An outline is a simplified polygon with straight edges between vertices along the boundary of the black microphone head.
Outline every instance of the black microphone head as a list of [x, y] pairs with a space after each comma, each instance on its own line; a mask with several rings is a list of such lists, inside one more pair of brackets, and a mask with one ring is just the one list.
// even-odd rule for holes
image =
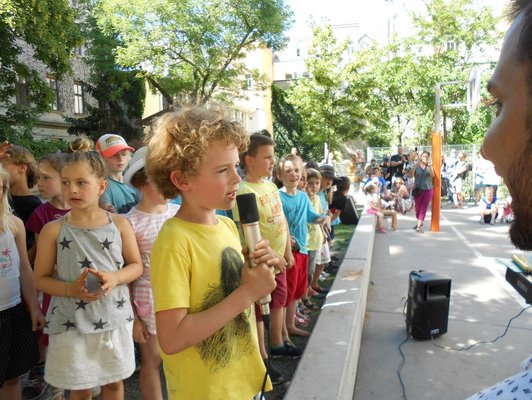
[[240, 218], [240, 222], [244, 224], [258, 222], [259, 220], [259, 216], [258, 209], [256, 201], [256, 197], [254, 193], [248, 193], [244, 194], [236, 195], [236, 200]]

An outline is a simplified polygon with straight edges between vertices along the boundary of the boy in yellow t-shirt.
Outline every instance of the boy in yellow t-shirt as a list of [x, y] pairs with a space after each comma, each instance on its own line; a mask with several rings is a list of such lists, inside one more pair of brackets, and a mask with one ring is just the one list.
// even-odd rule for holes
[[[285, 268], [293, 265], [293, 261], [286, 219], [283, 210], [277, 186], [267, 179], [272, 175], [275, 164], [274, 143], [271, 137], [258, 133], [250, 135], [250, 143], [246, 152], [240, 154], [241, 164], [245, 173], [245, 177], [241, 183], [238, 194], [255, 193], [259, 217], [260, 236], [269, 241], [270, 245], [281, 261], [277, 271], [276, 278], [277, 285], [271, 296], [270, 308], [271, 312], [271, 327], [269, 335], [271, 347], [278, 348], [285, 346], [283, 339], [283, 327], [286, 297], [286, 275]], [[262, 356], [266, 360], [267, 354], [264, 345], [264, 327], [259, 314], [257, 325]], [[274, 384], [283, 382], [284, 378], [270, 366], [270, 375]], [[299, 350], [297, 355], [292, 348], [287, 348], [288, 356], [297, 357], [302, 354]], [[238, 207], [233, 207], [233, 217], [235, 221], [239, 221]]]
[[[260, 241], [251, 255], [257, 264], [257, 268], [249, 268], [241, 253], [241, 246], [236, 226], [230, 219], [215, 214], [216, 209], [230, 210], [234, 204], [240, 181], [237, 171], [239, 151], [245, 150], [249, 139], [241, 125], [226, 120], [220, 111], [198, 107], [165, 114], [157, 122], [147, 143], [146, 171], [149, 179], [167, 199], [182, 196], [182, 204], [177, 214], [163, 225], [153, 247], [151, 257], [151, 274], [158, 338], [161, 347], [169, 400], [222, 399], [248, 400], [259, 394], [265, 373], [265, 367], [258, 350], [253, 303], [275, 289], [274, 268], [279, 260], [273, 256], [267, 241]], [[272, 385], [268, 381], [265, 389], [270, 390]]]

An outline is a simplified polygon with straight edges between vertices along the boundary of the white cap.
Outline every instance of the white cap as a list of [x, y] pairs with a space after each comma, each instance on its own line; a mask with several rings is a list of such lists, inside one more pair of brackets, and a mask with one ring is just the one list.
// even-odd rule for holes
[[123, 180], [127, 185], [131, 186], [131, 179], [135, 173], [145, 167], [145, 160], [147, 152], [147, 147], [145, 146], [138, 149], [133, 155], [126, 170], [124, 171]]

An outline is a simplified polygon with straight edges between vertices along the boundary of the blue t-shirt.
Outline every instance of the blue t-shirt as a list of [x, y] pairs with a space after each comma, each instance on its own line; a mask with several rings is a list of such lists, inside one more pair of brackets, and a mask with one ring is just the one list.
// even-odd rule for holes
[[288, 195], [285, 191], [279, 190], [281, 201], [283, 206], [283, 210], [288, 223], [290, 235], [295, 237], [296, 242], [299, 248], [299, 252], [303, 254], [307, 254], [307, 235], [308, 231], [307, 227], [307, 223], [311, 223], [321, 216], [315, 212], [306, 193], [298, 190], [295, 195]]
[[100, 204], [107, 203], [111, 203], [114, 207], [117, 213], [121, 214], [125, 214], [141, 200], [141, 194], [138, 190], [131, 187], [124, 183], [107, 177], [108, 185], [104, 193], [100, 199]]
[[494, 195], [492, 202], [490, 203], [489, 203], [486, 197], [484, 195], [481, 200], [484, 204], [485, 202], [486, 209], [491, 210], [492, 205], [496, 204], [497, 203], [497, 199]]

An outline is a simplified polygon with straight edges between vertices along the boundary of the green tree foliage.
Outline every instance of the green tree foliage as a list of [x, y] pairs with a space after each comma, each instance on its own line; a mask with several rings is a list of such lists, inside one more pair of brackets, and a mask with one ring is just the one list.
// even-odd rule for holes
[[278, 158], [279, 158], [289, 153], [293, 147], [297, 148], [300, 154], [302, 154], [305, 160], [312, 159], [321, 158], [322, 149], [307, 145], [303, 139], [303, 120], [300, 114], [294, 109], [293, 105], [287, 102], [287, 96], [286, 91], [277, 85], [272, 85], [272, 106], [273, 128], [275, 135], [275, 152]]
[[347, 63], [346, 52], [349, 41], [338, 42], [334, 35], [330, 26], [321, 27], [316, 25], [313, 29], [313, 39], [309, 52], [309, 56], [305, 61], [306, 69], [309, 76], [298, 79], [289, 89], [287, 99], [301, 117], [303, 122], [302, 126], [304, 134], [299, 137], [300, 145], [309, 148], [313, 154], [323, 153], [323, 143], [327, 142], [332, 149], [337, 148], [340, 142], [350, 139], [363, 136], [367, 123], [366, 118], [369, 111], [365, 99], [350, 91], [348, 85], [356, 68]]
[[84, 118], [67, 118], [68, 122], [72, 124], [68, 132], [72, 134], [84, 134], [96, 140], [102, 133], [117, 133], [130, 140], [140, 137], [142, 133], [142, 128], [139, 123], [143, 113], [145, 94], [145, 80], [139, 77], [139, 71], [125, 70], [117, 65], [115, 54], [119, 42], [116, 37], [104, 35], [96, 23], [93, 17], [88, 17], [84, 25], [84, 35], [89, 46], [87, 62], [91, 67], [91, 76], [90, 83], [85, 84], [86, 91], [97, 100], [99, 106], [95, 107], [88, 106], [88, 116]]
[[[20, 57], [26, 44], [30, 46], [35, 59], [41, 62], [58, 79], [70, 69], [69, 61], [72, 50], [81, 43], [81, 34], [75, 22], [75, 11], [70, 6], [67, 0], [0, 0], [0, 85], [0, 132], [12, 141], [17, 141], [17, 135], [29, 135], [38, 115], [49, 110], [52, 99], [52, 92], [37, 70], [23, 62]], [[24, 83], [23, 90], [28, 104], [16, 104], [17, 84]]]
[[248, 51], [262, 44], [274, 50], [281, 48], [286, 42], [285, 31], [291, 23], [291, 13], [282, 0], [98, 0], [98, 22], [107, 34], [116, 33], [120, 41], [117, 51], [117, 61], [122, 66], [141, 70], [146, 78], [165, 95], [170, 104], [177, 96], [182, 101], [204, 104], [214, 97], [230, 98], [240, 94], [246, 73], [251, 73], [242, 61]]
[[[497, 20], [490, 7], [485, 7], [484, 2], [476, 0], [427, 0], [425, 14], [413, 15], [414, 25], [418, 28], [416, 34], [410, 40], [414, 54], [418, 54], [416, 69], [424, 75], [418, 78], [420, 90], [418, 104], [419, 111], [414, 129], [419, 133], [421, 141], [427, 141], [433, 129], [434, 121], [434, 88], [437, 82], [468, 80], [471, 68], [479, 63], [489, 72], [494, 67], [480, 57], [499, 42], [501, 34], [496, 31]], [[485, 132], [491, 122], [492, 114], [485, 109], [470, 114], [464, 106], [459, 108], [445, 110], [447, 116], [451, 119], [447, 125], [451, 127], [443, 139], [450, 143], [467, 143], [473, 140], [478, 141], [482, 136], [478, 132]], [[443, 86], [442, 97], [442, 104], [466, 103], [466, 86]], [[426, 55], [427, 44], [430, 44], [431, 53]]]
[[[390, 121], [409, 115], [408, 124], [392, 123], [390, 127], [394, 134], [394, 143], [402, 143], [404, 133], [408, 130], [417, 132], [417, 138], [413, 139], [418, 143], [427, 143], [434, 129], [435, 117], [435, 83], [454, 81], [468, 81], [471, 68], [479, 63], [489, 71], [493, 66], [486, 63], [482, 56], [488, 48], [493, 48], [500, 38], [495, 29], [497, 21], [491, 8], [483, 6], [482, 2], [474, 0], [427, 0], [425, 4], [425, 12], [412, 15], [415, 30], [414, 35], [399, 45], [395, 43], [387, 47], [400, 47], [401, 51], [397, 54], [410, 55], [412, 62], [404, 63], [403, 76], [408, 78], [403, 82], [412, 89], [412, 100], [405, 104], [403, 113], [395, 109]], [[452, 143], [465, 143], [479, 137], [478, 132], [488, 128], [490, 121], [485, 110], [470, 114], [465, 107], [443, 110], [448, 119], [446, 126], [452, 128], [444, 135], [444, 141]], [[461, 85], [443, 85], [442, 90], [441, 104], [464, 104], [466, 100], [466, 84]], [[386, 75], [386, 63], [375, 66], [374, 73]], [[476, 126], [477, 134], [464, 134], [463, 128]], [[395, 57], [389, 62], [395, 62]], [[484, 114], [483, 118], [477, 117]]]
[[[354, 139], [361, 139], [373, 146], [383, 146], [395, 144], [410, 144], [404, 137], [415, 132], [415, 136], [411, 138], [412, 144], [424, 144], [429, 142], [435, 121], [435, 87], [438, 82], [467, 81], [473, 65], [480, 65], [488, 74], [493, 65], [486, 62], [481, 56], [499, 42], [501, 35], [496, 32], [497, 21], [490, 8], [475, 0], [426, 0], [424, 12], [412, 15], [413, 28], [411, 37], [395, 40], [385, 46], [375, 44], [352, 55], [346, 54], [347, 42], [338, 43], [329, 27], [314, 27], [314, 38], [310, 56], [306, 64], [309, 78], [300, 79], [290, 88], [288, 99], [303, 119], [303, 143], [313, 146], [323, 146], [323, 142], [330, 142], [334, 150], [338, 144]], [[445, 109], [447, 131], [443, 139], [450, 143], [469, 143], [479, 140], [491, 122], [492, 114], [483, 107], [470, 114], [465, 107]], [[466, 103], [466, 85], [444, 86], [442, 93], [442, 104]]]

